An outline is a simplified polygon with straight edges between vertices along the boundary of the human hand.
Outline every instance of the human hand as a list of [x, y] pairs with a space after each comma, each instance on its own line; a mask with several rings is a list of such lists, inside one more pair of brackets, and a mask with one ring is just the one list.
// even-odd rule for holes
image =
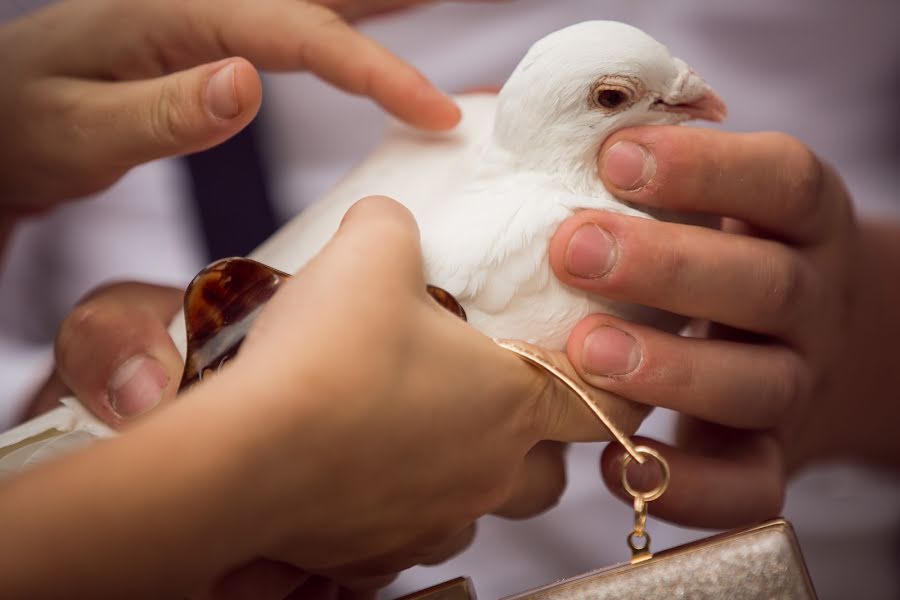
[[[591, 415], [526, 363], [501, 349], [434, 303], [425, 293], [417, 231], [408, 212], [390, 201], [371, 199], [354, 206], [334, 240], [269, 301], [234, 361], [186, 395], [216, 396], [220, 412], [239, 412], [245, 438], [243, 453], [258, 454], [262, 447], [271, 463], [256, 476], [255, 490], [279, 489], [275, 504], [256, 508], [272, 516], [262, 554], [341, 580], [346, 576], [395, 572], [452, 543], [477, 517], [508, 503], [511, 491], [528, 487], [517, 482], [529, 479], [526, 455], [540, 439], [571, 440], [604, 437]], [[632, 430], [641, 416], [629, 404], [609, 396], [605, 401], [613, 418]], [[298, 436], [297, 425], [316, 424]], [[315, 456], [314, 462], [296, 459]]]
[[[309, 516], [294, 502], [289, 512], [296, 522], [298, 511], [321, 539], [290, 541], [284, 548], [256, 549], [222, 564], [211, 598], [238, 589], [293, 589], [314, 572], [357, 590], [384, 584], [394, 571], [418, 562], [437, 563], [463, 548], [472, 539], [474, 518], [487, 511], [523, 517], [555, 503], [564, 485], [561, 444], [537, 443], [538, 438], [591, 439], [606, 435], [580, 404], [570, 405], [557, 386], [438, 307], [424, 292], [419, 254], [407, 255], [417, 236], [409, 214], [395, 205], [365, 209], [371, 202], [353, 210], [367, 214], [350, 218], [336, 240], [292, 282], [293, 296], [281, 290], [274, 298], [288, 297], [270, 318], [270, 303], [254, 331], [264, 328], [218, 376], [207, 379], [156, 419], [191, 410], [177, 423], [216, 423], [218, 415], [242, 412], [240, 421], [224, 428], [228, 441], [204, 444], [194, 429], [164, 435], [169, 440], [188, 435], [201, 448], [239, 450], [269, 457], [287, 423], [285, 409], [304, 412], [303, 423], [316, 423], [316, 435], [291, 439], [345, 476], [316, 493]], [[181, 363], [164, 329], [180, 294], [168, 288], [119, 283], [92, 295], [67, 319], [57, 343], [59, 379], [78, 392], [99, 415], [115, 425], [124, 421], [110, 400], [112, 374], [139, 355], [166, 373], [161, 398], [171, 399], [168, 382], [178, 382]], [[328, 398], [341, 399], [340, 411], [334, 403], [309, 410], [285, 397], [282, 386], [302, 384], [314, 399], [311, 385], [324, 383]], [[609, 415], [627, 430], [634, 430], [642, 415], [632, 404], [598, 394]], [[325, 502], [337, 519], [322, 518], [321, 499], [355, 485], [365, 486], [367, 494]], [[293, 344], [290, 372], [267, 355], [275, 344]], [[354, 277], [372, 295], [352, 295], [335, 303]], [[368, 483], [367, 479], [385, 464], [405, 466]], [[286, 503], [290, 487], [259, 482], [266, 489], [279, 489], [278, 499]], [[373, 496], [400, 499], [360, 510]], [[395, 317], [370, 322], [360, 317], [386, 311]], [[244, 430], [263, 437], [247, 450]], [[468, 374], [465, 386], [451, 376], [464, 367]], [[248, 355], [267, 364], [265, 371], [247, 364]], [[323, 344], [308, 345], [325, 331], [330, 332]], [[254, 386], [254, 403], [246, 403], [247, 386]], [[410, 469], [404, 462], [406, 456], [420, 456]], [[378, 359], [384, 354], [395, 354], [389, 366]], [[406, 262], [402, 273], [384, 266]], [[288, 330], [305, 332], [302, 336], [283, 336]], [[386, 350], [370, 357], [367, 347]], [[382, 239], [397, 229], [397, 241]], [[296, 450], [284, 452], [284, 458], [300, 456]], [[462, 355], [455, 355], [456, 343], [464, 344]], [[286, 567], [284, 559], [305, 569]], [[253, 560], [266, 555], [275, 561]]]
[[[714, 323], [706, 339], [678, 337], [602, 314], [589, 317], [574, 328], [567, 353], [581, 375], [594, 385], [648, 405], [670, 408], [684, 414], [674, 448], [661, 448], [673, 468], [669, 491], [649, 508], [659, 516], [693, 526], [728, 527], [774, 516], [781, 508], [786, 478], [810, 461], [839, 454], [884, 455], [887, 436], [872, 435], [872, 414], [885, 392], [873, 388], [889, 369], [885, 360], [886, 348], [872, 344], [878, 325], [897, 332], [896, 309], [874, 300], [873, 265], [886, 254], [866, 250], [854, 220], [850, 199], [838, 175], [798, 141], [778, 133], [736, 134], [691, 128], [661, 127], [624, 130], [611, 137], [600, 151], [599, 167], [604, 184], [620, 199], [652, 207], [725, 217], [721, 231], [583, 210], [561, 226], [551, 244], [551, 261], [556, 275], [567, 284], [614, 299], [650, 305]], [[620, 450], [611, 447], [603, 459], [605, 480], [620, 493]], [[871, 398], [864, 409], [854, 398]]]
[[167, 331], [167, 324], [181, 308], [183, 292], [175, 288], [134, 282], [123, 282], [100, 287], [84, 297], [63, 320], [56, 337], [54, 369], [30, 403], [25, 419], [29, 419], [58, 406], [61, 398], [73, 395], [96, 416], [110, 426], [119, 428], [132, 419], [175, 397], [183, 367], [183, 360]]
[[[87, 408], [108, 425], [119, 429], [158, 406], [175, 398], [183, 365], [182, 358], [167, 331], [167, 325], [182, 306], [183, 291], [173, 288], [135, 282], [122, 282], [98, 288], [82, 299], [63, 321], [56, 337], [54, 370], [30, 404], [26, 418], [31, 418], [58, 406], [62, 397], [73, 395]], [[244, 564], [223, 572], [216, 582], [194, 597], [216, 599], [248, 597], [279, 600], [289, 593], [302, 588], [311, 595], [328, 585], [289, 565], [265, 560], [251, 560]]]
[[354, 21], [358, 19], [434, 3], [435, 0], [313, 0], [318, 4], [325, 6], [349, 21]]
[[221, 1], [138, 0], [126, 3], [115, 0], [87, 0], [57, 3], [0, 27], [0, 63], [6, 79], [0, 102], [5, 117], [0, 132], [5, 140], [0, 153], [0, 221], [47, 208], [61, 200], [85, 195], [107, 187], [135, 165], [161, 157], [196, 152], [222, 142], [242, 129], [256, 115], [261, 99], [261, 86], [255, 67], [279, 71], [307, 70], [347, 92], [370, 96], [390, 112], [416, 126], [432, 129], [448, 129], [459, 120], [459, 109], [412, 67], [349, 26], [338, 15], [317, 3], [303, 0]]

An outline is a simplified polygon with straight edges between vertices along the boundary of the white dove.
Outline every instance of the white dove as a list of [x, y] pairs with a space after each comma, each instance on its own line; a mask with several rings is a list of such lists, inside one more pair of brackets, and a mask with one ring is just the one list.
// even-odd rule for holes
[[363, 195], [382, 194], [398, 199], [412, 211], [420, 226], [427, 281], [448, 291], [463, 305], [470, 323], [491, 337], [520, 339], [552, 349], [563, 349], [567, 335], [580, 318], [599, 310], [633, 320], [675, 326], [672, 316], [633, 305], [618, 304], [565, 286], [552, 276], [548, 259], [548, 242], [558, 225], [578, 209], [593, 208], [650, 216], [617, 200], [606, 191], [597, 175], [596, 158], [601, 145], [611, 133], [628, 126], [677, 123], [697, 116], [720, 121], [726, 108], [705, 82], [655, 40], [635, 27], [616, 22], [591, 20], [550, 34], [533, 45], [497, 96], [460, 97], [465, 120], [451, 136], [420, 133], [407, 128], [395, 128], [379, 148], [330, 193], [259, 248], [252, 257], [287, 272], [294, 272], [317, 252], [336, 229], [346, 209]]
[[[464, 120], [452, 133], [426, 133], [399, 126], [391, 128], [382, 144], [330, 192], [261, 245], [250, 257], [288, 273], [298, 271], [330, 239], [347, 209], [363, 195], [382, 194], [397, 199], [411, 210], [420, 226], [427, 281], [450, 292], [464, 307], [470, 323], [491, 337], [518, 339], [560, 350], [575, 323], [592, 312], [601, 311], [644, 322], [676, 326], [670, 315], [638, 306], [616, 303], [564, 286], [551, 273], [547, 253], [549, 240], [560, 223], [579, 209], [598, 208], [647, 217], [651, 216], [618, 201], [605, 190], [596, 171], [596, 156], [608, 135], [628, 126], [678, 123], [691, 118], [722, 119], [725, 105], [684, 62], [671, 56], [665, 47], [637, 28], [615, 22], [591, 20], [556, 31], [531, 46], [498, 95], [471, 95], [458, 98]], [[65, 406], [0, 436], [0, 476], [56, 454], [47, 447], [68, 448], [54, 433], [76, 432], [82, 441], [86, 429], [95, 437], [112, 433], [88, 415], [72, 398]], [[184, 355], [185, 337], [183, 317], [178, 317], [169, 331]]]

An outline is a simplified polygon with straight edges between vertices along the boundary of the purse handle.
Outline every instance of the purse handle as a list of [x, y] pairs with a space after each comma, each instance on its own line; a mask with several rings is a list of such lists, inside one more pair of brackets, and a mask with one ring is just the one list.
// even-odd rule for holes
[[[512, 340], [493, 339], [498, 346], [515, 354], [527, 362], [539, 368], [563, 384], [583, 402], [610, 433], [615, 440], [622, 445], [626, 452], [622, 462], [621, 473], [623, 489], [633, 498], [635, 521], [633, 530], [627, 537], [627, 542], [632, 554], [632, 563], [643, 561], [653, 557], [650, 548], [650, 536], [646, 530], [647, 504], [659, 498], [667, 489], [670, 478], [670, 469], [667, 461], [658, 451], [647, 446], [636, 446], [600, 409], [581, 386], [561, 370], [539, 354]], [[636, 489], [628, 480], [628, 465], [632, 460], [641, 465], [646, 464], [649, 458], [659, 465], [661, 473], [661, 481], [656, 487], [645, 491]]]

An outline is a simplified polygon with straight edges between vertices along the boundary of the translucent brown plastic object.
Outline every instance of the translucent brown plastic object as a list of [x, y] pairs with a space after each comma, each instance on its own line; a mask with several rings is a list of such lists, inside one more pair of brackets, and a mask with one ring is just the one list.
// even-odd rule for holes
[[217, 370], [236, 354], [246, 335], [264, 305], [290, 275], [253, 260], [242, 258], [229, 258], [214, 262], [196, 275], [185, 292], [184, 309], [187, 343], [185, 367], [180, 386], [182, 391]]
[[[229, 258], [214, 262], [196, 275], [185, 292], [184, 307], [187, 343], [185, 367], [179, 389], [184, 390], [217, 370], [236, 354], [250, 328], [265, 304], [291, 275], [253, 260], [244, 258]], [[465, 321], [465, 312], [457, 300], [443, 289], [428, 285], [426, 290], [442, 306]]]

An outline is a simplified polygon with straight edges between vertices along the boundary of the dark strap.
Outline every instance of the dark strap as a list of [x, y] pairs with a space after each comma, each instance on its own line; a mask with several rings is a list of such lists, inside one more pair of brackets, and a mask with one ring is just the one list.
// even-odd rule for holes
[[259, 143], [258, 117], [240, 133], [217, 147], [185, 157], [190, 173], [193, 195], [198, 219], [206, 244], [209, 261], [227, 257], [246, 255], [274, 232], [278, 224], [270, 199]]

